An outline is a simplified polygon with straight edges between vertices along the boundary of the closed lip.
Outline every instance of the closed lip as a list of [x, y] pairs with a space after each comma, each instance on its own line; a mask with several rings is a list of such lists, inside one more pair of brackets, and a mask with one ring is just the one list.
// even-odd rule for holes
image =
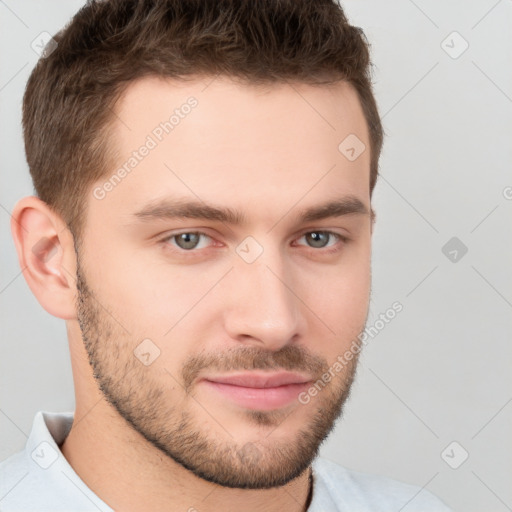
[[284, 371], [280, 372], [249, 372], [233, 373], [226, 375], [217, 375], [204, 377], [203, 380], [221, 384], [243, 387], [263, 389], [295, 384], [304, 384], [309, 382], [313, 379], [310, 376], [298, 373]]

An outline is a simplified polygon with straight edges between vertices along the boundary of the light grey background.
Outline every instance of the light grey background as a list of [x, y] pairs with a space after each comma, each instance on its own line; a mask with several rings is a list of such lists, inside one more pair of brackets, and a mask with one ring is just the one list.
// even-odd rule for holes
[[[373, 254], [373, 290], [369, 326], [397, 300], [405, 308], [368, 343], [345, 416], [322, 449], [322, 455], [356, 470], [383, 474], [430, 489], [454, 509], [467, 512], [512, 510], [511, 362], [512, 256], [512, 173], [512, 1], [350, 0], [342, 3], [352, 23], [363, 28], [372, 45], [376, 93], [387, 136], [381, 163], [381, 176], [373, 196], [377, 217]], [[36, 410], [61, 411], [74, 409], [73, 384], [64, 322], [47, 314], [32, 295], [20, 271], [10, 233], [9, 214], [18, 198], [33, 192], [24, 154], [21, 127], [21, 100], [26, 81], [38, 58], [30, 44], [43, 30], [53, 34], [65, 24], [83, 1], [0, 1], [0, 180], [0, 225], [1, 247], [0, 278], [1, 353], [0, 362], [0, 460], [23, 448]], [[469, 249], [453, 263], [441, 249], [454, 236]], [[453, 470], [440, 454], [454, 441], [444, 458], [456, 466], [466, 450], [470, 458]], [[455, 59], [466, 42], [470, 47]]]

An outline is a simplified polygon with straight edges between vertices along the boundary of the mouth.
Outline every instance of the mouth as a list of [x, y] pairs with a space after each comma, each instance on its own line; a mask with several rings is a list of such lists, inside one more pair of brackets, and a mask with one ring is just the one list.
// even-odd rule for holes
[[205, 377], [199, 382], [206, 386], [209, 390], [242, 407], [255, 410], [272, 410], [284, 407], [296, 400], [299, 394], [309, 386], [312, 380], [311, 376], [284, 371], [278, 372], [244, 372], [225, 375], [218, 375]]

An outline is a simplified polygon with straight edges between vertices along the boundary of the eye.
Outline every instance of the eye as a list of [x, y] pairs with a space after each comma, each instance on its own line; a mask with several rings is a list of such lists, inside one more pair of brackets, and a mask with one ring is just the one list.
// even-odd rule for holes
[[[310, 247], [318, 249], [322, 249], [328, 247], [332, 247], [336, 245], [336, 242], [340, 241], [347, 242], [348, 240], [347, 238], [337, 233], [329, 231], [312, 231], [305, 234], [298, 240], [305, 239], [307, 243]], [[334, 238], [334, 243], [329, 244], [329, 241], [333, 240]]]
[[185, 251], [190, 250], [204, 248], [199, 245], [202, 236], [207, 239], [211, 239], [208, 235], [198, 232], [182, 232], [184, 233], [175, 234], [170, 236], [163, 240], [165, 242], [170, 242], [175, 240], [175, 244], [172, 244]]

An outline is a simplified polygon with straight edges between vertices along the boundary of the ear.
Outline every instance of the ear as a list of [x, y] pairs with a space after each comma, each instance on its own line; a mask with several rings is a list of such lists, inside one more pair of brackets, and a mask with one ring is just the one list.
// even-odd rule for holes
[[11, 229], [18, 256], [20, 266], [28, 285], [42, 307], [52, 315], [67, 320], [76, 319], [76, 307], [75, 303], [76, 291], [76, 257], [73, 237], [66, 224], [59, 215], [52, 210], [46, 203], [33, 196], [28, 196], [18, 201], [13, 210], [11, 221]]

